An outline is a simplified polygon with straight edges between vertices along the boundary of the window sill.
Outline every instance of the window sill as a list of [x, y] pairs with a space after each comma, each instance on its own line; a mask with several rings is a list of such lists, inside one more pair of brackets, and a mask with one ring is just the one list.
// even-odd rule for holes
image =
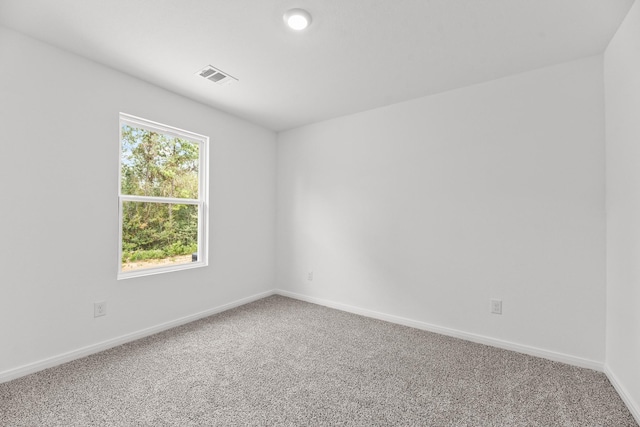
[[117, 276], [117, 280], [123, 280], [138, 277], [148, 276], [152, 275], [168, 273], [178, 271], [191, 269], [205, 267], [209, 264], [204, 261], [200, 262], [187, 263], [183, 264], [159, 267], [142, 269], [138, 270], [122, 272], [123, 271], [119, 271]]

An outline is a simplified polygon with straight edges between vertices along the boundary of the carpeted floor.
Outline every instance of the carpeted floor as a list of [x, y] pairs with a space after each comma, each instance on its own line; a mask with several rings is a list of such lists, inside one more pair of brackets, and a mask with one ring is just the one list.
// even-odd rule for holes
[[0, 385], [0, 426], [321, 426], [325, 425], [378, 426], [637, 426], [604, 374], [380, 321], [278, 296], [272, 297], [82, 359]]

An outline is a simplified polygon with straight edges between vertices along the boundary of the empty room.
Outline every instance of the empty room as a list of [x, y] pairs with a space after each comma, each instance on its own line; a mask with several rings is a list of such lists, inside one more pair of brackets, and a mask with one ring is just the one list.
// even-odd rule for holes
[[0, 0], [0, 347], [0, 426], [640, 426], [640, 0], [6, 0]]

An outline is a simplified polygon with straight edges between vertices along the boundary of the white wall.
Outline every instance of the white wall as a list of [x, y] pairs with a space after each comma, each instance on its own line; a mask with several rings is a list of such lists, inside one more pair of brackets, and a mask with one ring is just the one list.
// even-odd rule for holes
[[[215, 307], [275, 288], [275, 133], [191, 101], [128, 76], [0, 27], [0, 231], [0, 375], [19, 367]], [[210, 263], [209, 267], [116, 282], [117, 240], [118, 112], [124, 112], [210, 136]], [[107, 300], [108, 316], [93, 319], [93, 301]]]
[[607, 182], [607, 313], [606, 363], [608, 372], [640, 423], [640, 2], [636, 1], [605, 53], [606, 134], [607, 146], [606, 178]]
[[[278, 232], [277, 283], [282, 289], [308, 297], [331, 301], [557, 353], [598, 367], [604, 362], [605, 319], [604, 117], [601, 55], [287, 131], [278, 135]], [[489, 314], [489, 298], [503, 299], [503, 316]], [[313, 281], [307, 281], [307, 271], [314, 271]]]

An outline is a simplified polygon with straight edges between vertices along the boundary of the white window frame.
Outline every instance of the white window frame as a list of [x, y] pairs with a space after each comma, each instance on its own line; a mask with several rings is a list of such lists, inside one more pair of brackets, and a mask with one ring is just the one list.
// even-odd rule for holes
[[[121, 112], [119, 116], [119, 137], [118, 184], [118, 269], [117, 280], [119, 280], [202, 267], [208, 266], [208, 223], [209, 215], [208, 192], [208, 178], [209, 166], [208, 155], [209, 137], [181, 129], [148, 120]], [[121, 166], [122, 160], [122, 129], [123, 125], [144, 129], [175, 137], [186, 139], [199, 145], [198, 194], [197, 199], [140, 196], [126, 195], [122, 194], [122, 170]], [[198, 205], [198, 258], [196, 262], [162, 266], [130, 271], [122, 271], [122, 249], [123, 205], [124, 201], [147, 202], [153, 202]]]

